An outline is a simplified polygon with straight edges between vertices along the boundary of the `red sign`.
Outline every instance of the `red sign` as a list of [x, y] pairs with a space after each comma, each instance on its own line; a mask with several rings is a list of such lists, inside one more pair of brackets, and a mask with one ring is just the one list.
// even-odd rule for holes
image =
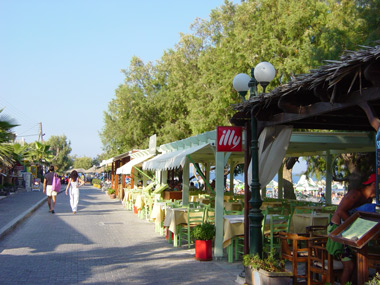
[[242, 139], [243, 141], [242, 132], [242, 127], [229, 127], [225, 126], [227, 127], [217, 127], [217, 151], [224, 152], [241, 152], [242, 150]]

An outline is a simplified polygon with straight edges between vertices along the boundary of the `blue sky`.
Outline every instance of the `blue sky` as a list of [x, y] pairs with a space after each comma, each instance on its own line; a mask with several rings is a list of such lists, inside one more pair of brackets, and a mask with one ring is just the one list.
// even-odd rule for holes
[[180, 33], [190, 33], [190, 26], [197, 17], [207, 19], [212, 9], [222, 6], [224, 0], [102, 0], [0, 0], [0, 108], [4, 108], [3, 113], [15, 119], [20, 126], [14, 129], [19, 137], [24, 137], [27, 142], [38, 140], [39, 126], [41, 121], [45, 140], [54, 135], [66, 135], [71, 144], [73, 155], [94, 157], [102, 152], [99, 132], [103, 126], [103, 113], [114, 96], [115, 89], [123, 82], [124, 77], [119, 70], [128, 68], [131, 58], [138, 55], [144, 62], [158, 60], [166, 49], [173, 48], [180, 38]]

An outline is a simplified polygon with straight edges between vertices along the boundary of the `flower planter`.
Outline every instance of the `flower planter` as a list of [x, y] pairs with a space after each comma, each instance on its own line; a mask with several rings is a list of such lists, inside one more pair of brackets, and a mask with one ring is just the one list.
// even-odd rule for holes
[[166, 237], [165, 237], [167, 241], [169, 238], [169, 232], [171, 235], [171, 240], [174, 240], [174, 233], [169, 231], [168, 227], [167, 229], [166, 227]]
[[245, 267], [245, 271], [246, 283], [249, 285], [283, 285], [292, 284], [293, 281], [292, 272], [287, 271], [283, 272], [269, 272], [261, 269], [258, 271], [252, 269], [248, 267]]
[[109, 194], [109, 196], [111, 199], [115, 199], [116, 198], [116, 194]]
[[195, 240], [195, 259], [199, 260], [200, 261], [208, 261], [212, 260], [212, 240]]

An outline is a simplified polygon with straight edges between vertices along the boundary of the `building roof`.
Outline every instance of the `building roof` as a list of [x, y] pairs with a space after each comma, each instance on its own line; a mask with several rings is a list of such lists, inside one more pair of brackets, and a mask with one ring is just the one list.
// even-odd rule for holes
[[366, 112], [358, 104], [368, 104], [372, 114], [377, 117], [380, 112], [380, 46], [366, 47], [361, 46], [359, 51], [346, 51], [338, 61], [326, 61], [327, 64], [307, 74], [298, 75], [293, 81], [276, 88], [267, 94], [255, 96], [240, 104], [234, 105], [234, 109], [238, 111], [230, 121], [236, 125], [243, 125], [251, 116], [251, 109], [258, 122], [259, 130], [266, 126], [283, 124], [290, 125], [297, 129], [321, 129], [355, 131], [374, 131], [370, 124]]

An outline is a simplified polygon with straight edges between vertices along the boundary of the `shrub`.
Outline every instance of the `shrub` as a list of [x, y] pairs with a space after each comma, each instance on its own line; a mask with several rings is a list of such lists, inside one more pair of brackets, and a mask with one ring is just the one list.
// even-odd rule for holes
[[243, 256], [243, 264], [245, 267], [249, 267], [257, 271], [260, 269], [262, 269], [269, 272], [284, 272], [285, 270], [285, 261], [283, 260], [278, 259], [274, 258], [273, 254], [269, 254], [268, 258], [261, 259], [258, 254], [254, 255], [251, 255], [247, 254]]
[[215, 226], [209, 223], [205, 223], [202, 225], [196, 225], [192, 231], [192, 237], [196, 240], [212, 240], [215, 235]]
[[115, 193], [115, 190], [111, 188], [108, 189], [108, 194], [110, 194], [110, 195]]

